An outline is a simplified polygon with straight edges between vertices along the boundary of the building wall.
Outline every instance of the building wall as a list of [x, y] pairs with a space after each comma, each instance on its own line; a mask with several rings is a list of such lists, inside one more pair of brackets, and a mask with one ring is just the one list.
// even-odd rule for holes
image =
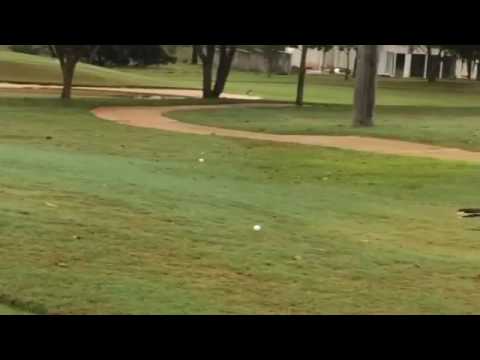
[[[347, 57], [346, 52], [339, 50], [338, 47], [334, 47], [334, 48], [326, 52], [316, 49], [309, 49], [307, 56], [307, 69], [318, 71], [324, 70], [328, 71], [335, 68], [346, 68], [347, 64]], [[299, 68], [301, 59], [301, 47], [297, 48], [292, 48], [288, 49], [289, 53], [292, 55], [291, 66]], [[350, 64], [349, 68], [353, 70], [355, 58], [355, 51], [350, 51]]]
[[[459, 59], [457, 61], [456, 73], [456, 77], [462, 79], [467, 79], [468, 77], [468, 73], [467, 62]], [[480, 69], [479, 70], [480, 65], [478, 63], [473, 65], [472, 74], [472, 79], [476, 79], [477, 78], [477, 74]]]
[[[262, 53], [250, 52], [242, 50], [237, 50], [234, 59], [232, 63], [232, 68], [236, 70], [248, 71], [257, 72], [262, 72], [266, 73], [268, 70], [268, 65], [266, 59]], [[291, 55], [286, 53], [279, 55], [277, 64], [274, 67], [274, 73], [289, 74], [291, 67]], [[214, 60], [214, 65], [218, 67], [219, 58], [219, 54], [217, 53]]]
[[339, 68], [353, 70], [354, 68], [355, 60], [356, 56], [356, 52], [353, 48], [349, 51], [345, 50], [341, 50], [337, 47], [334, 48], [335, 60], [335, 68]]
[[[306, 62], [308, 67], [306, 68], [319, 71], [323, 65], [324, 55], [323, 57], [324, 52], [316, 49], [309, 49]], [[299, 68], [301, 61], [301, 46], [298, 48], [290, 48], [286, 50], [291, 56], [291, 67]], [[325, 62], [329, 61], [327, 58]]]
[[[412, 77], [412, 63], [413, 55], [425, 56], [424, 61], [419, 58], [423, 63], [423, 72], [420, 68], [419, 76], [426, 77], [428, 63], [427, 52], [427, 48], [420, 45], [379, 45], [379, 51], [378, 74], [382, 76], [388, 76], [393, 77], [401, 75], [405, 78]], [[324, 55], [323, 51], [311, 49], [308, 54], [307, 63], [308, 68], [315, 70], [329, 70], [333, 68], [347, 68], [346, 51], [340, 51], [337, 46]], [[453, 74], [457, 78], [466, 78], [468, 73], [467, 70], [467, 65], [460, 60], [457, 60]], [[292, 56], [291, 66], [300, 67], [301, 49], [289, 49]], [[404, 62], [403, 71], [397, 68], [398, 53], [404, 55]], [[354, 68], [356, 52], [351, 50], [350, 69]], [[475, 64], [472, 73], [472, 78], [475, 79], [480, 68], [480, 64]], [[439, 49], [432, 49], [432, 55], [435, 56], [439, 55]]]

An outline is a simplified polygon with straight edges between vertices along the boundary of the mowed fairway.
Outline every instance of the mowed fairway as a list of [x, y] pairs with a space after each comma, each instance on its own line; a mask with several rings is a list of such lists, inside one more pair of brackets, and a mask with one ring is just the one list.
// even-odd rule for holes
[[22, 315], [29, 314], [23, 312], [4, 305], [0, 305], [0, 315]]
[[217, 127], [273, 134], [292, 135], [321, 135], [374, 137], [392, 139], [457, 148], [476, 151], [480, 151], [480, 102], [468, 107], [462, 107], [453, 96], [449, 107], [421, 106], [394, 106], [382, 105], [377, 108], [376, 120], [377, 126], [370, 128], [352, 128], [352, 105], [315, 104], [301, 108], [292, 107], [279, 110], [275, 108], [249, 108], [221, 109], [197, 111], [178, 111], [170, 113], [170, 117], [184, 122]]
[[[142, 101], [79, 90], [71, 103], [56, 100], [56, 92], [15, 91], [3, 90], [0, 97], [0, 314], [452, 314], [480, 314], [480, 221], [457, 218], [456, 211], [464, 207], [479, 207], [480, 168], [477, 164], [381, 155], [308, 146], [170, 133], [158, 130], [129, 127], [96, 118], [90, 110], [102, 106], [158, 106], [215, 104], [198, 100]], [[430, 84], [417, 80], [404, 81], [380, 79], [378, 127], [364, 130], [350, 129], [352, 84], [337, 77], [309, 76], [305, 98], [314, 105], [300, 109], [224, 109], [170, 114], [181, 121], [279, 134], [313, 134], [362, 135], [409, 140], [479, 151], [480, 88], [477, 81]], [[81, 64], [75, 82], [80, 85], [200, 87], [200, 67], [182, 64], [148, 69], [105, 69]], [[52, 59], [0, 51], [0, 81], [59, 82], [59, 66]], [[252, 95], [274, 100], [294, 100], [296, 76], [278, 76], [233, 72], [226, 91], [241, 94], [253, 90]], [[259, 233], [253, 229], [256, 224], [263, 226]]]
[[[458, 207], [479, 205], [476, 195], [480, 172], [476, 165], [375, 155], [311, 147], [175, 134], [152, 130], [126, 127], [94, 118], [88, 110], [99, 105], [136, 104], [127, 100], [77, 100], [67, 105], [48, 99], [5, 99], [0, 102], [1, 145], [0, 202], [0, 297], [9, 303], [28, 304], [32, 313], [44, 309], [53, 314], [233, 314], [248, 313], [263, 314], [480, 313], [480, 223], [458, 219], [455, 214]], [[263, 232], [253, 232], [254, 224], [262, 224]]]

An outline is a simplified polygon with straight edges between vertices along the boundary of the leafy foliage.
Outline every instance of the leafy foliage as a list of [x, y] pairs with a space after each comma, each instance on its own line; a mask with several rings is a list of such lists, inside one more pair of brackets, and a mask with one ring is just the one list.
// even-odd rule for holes
[[9, 49], [15, 52], [23, 53], [33, 55], [39, 55], [48, 53], [48, 49], [47, 45], [11, 45], [10, 44]]
[[93, 64], [101, 66], [129, 66], [127, 65], [145, 66], [161, 64], [176, 63], [176, 57], [169, 55], [167, 51], [160, 45], [102, 45], [91, 55], [89, 60]]

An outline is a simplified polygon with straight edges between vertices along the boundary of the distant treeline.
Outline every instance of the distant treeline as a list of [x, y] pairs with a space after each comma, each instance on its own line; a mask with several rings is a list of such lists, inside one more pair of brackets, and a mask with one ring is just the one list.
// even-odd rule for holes
[[[88, 58], [83, 58], [82, 61], [95, 65], [102, 66], [145, 66], [175, 63], [177, 60], [175, 56], [170, 55], [168, 51], [161, 45], [99, 45], [90, 55]], [[48, 56], [52, 55], [48, 45], [10, 45], [9, 47], [12, 51], [35, 55], [43, 55]]]

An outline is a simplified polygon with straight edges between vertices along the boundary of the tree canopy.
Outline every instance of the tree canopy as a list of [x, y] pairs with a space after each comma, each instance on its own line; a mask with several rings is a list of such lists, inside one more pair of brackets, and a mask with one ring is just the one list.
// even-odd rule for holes
[[89, 61], [93, 64], [103, 66], [126, 66], [130, 65], [141, 66], [145, 66], [161, 64], [176, 63], [176, 58], [168, 54], [161, 45], [102, 45], [90, 56]]
[[77, 63], [83, 58], [88, 58], [92, 53], [98, 49], [99, 45], [48, 45], [52, 55], [59, 59], [62, 72], [63, 80], [62, 99], [71, 99], [71, 92], [75, 70]]

